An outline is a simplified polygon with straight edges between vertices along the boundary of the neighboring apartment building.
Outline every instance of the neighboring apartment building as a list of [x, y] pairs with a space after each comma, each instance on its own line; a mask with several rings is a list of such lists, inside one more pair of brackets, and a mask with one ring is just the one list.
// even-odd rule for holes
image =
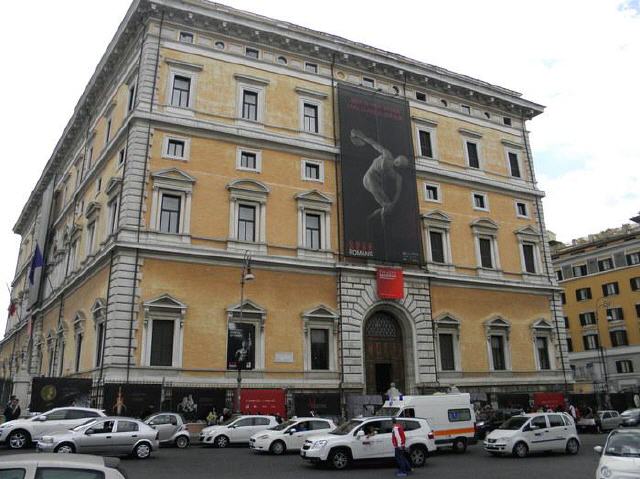
[[[0, 347], [0, 366], [13, 391], [28, 398], [32, 377], [88, 378], [95, 403], [109, 405], [116, 386], [135, 383], [137, 393], [174, 401], [189, 388], [193, 397], [224, 392], [228, 400], [236, 383], [236, 360], [243, 357], [242, 387], [263, 390], [286, 389], [289, 406], [314, 396], [333, 404], [349, 395], [378, 394], [393, 380], [404, 393], [426, 392], [456, 386], [480, 399], [527, 402], [529, 392], [565, 389], [568, 369], [559, 296], [546, 239], [541, 199], [544, 193], [537, 189], [525, 121], [542, 112], [542, 107], [523, 98], [519, 93], [344, 39], [204, 1], [134, 1], [98, 67], [13, 230], [23, 238], [11, 295], [17, 306]], [[382, 144], [385, 120], [397, 130], [393, 165], [395, 190], [367, 169], [376, 157], [391, 154]], [[44, 252], [47, 267], [36, 269], [32, 287], [28, 277], [36, 243]], [[411, 220], [375, 242], [370, 239], [402, 216]], [[254, 280], [239, 286], [249, 250]], [[378, 286], [393, 277], [399, 289], [388, 299]], [[361, 215], [359, 208], [375, 200], [384, 206]], [[367, 220], [360, 239], [352, 228]], [[366, 179], [345, 173], [359, 167]], [[396, 191], [399, 197], [386, 199], [384, 191]], [[394, 247], [406, 240], [407, 251]], [[389, 214], [397, 200], [404, 205]], [[352, 161], [360, 153], [365, 164]]]
[[[564, 289], [563, 304], [566, 325], [569, 332], [568, 342], [570, 363], [575, 377], [574, 389], [576, 393], [611, 392], [637, 392], [640, 387], [640, 227], [635, 223], [575, 241], [569, 246], [561, 246], [554, 249], [552, 256], [558, 281]], [[637, 222], [640, 218], [633, 218]]]

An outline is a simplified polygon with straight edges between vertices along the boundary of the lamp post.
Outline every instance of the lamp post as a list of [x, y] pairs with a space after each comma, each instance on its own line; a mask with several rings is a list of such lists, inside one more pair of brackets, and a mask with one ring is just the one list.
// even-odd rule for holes
[[598, 347], [599, 357], [601, 364], [603, 374], [604, 378], [604, 407], [609, 407], [609, 394], [608, 373], [606, 363], [606, 355], [600, 339], [599, 320], [599, 316], [598, 312], [600, 308], [606, 309], [610, 306], [609, 300], [605, 297], [601, 297], [596, 300], [595, 311], [596, 323], [598, 330]]
[[[246, 251], [243, 258], [243, 265], [240, 280], [240, 300], [239, 321], [243, 322], [244, 290], [245, 282], [254, 280], [256, 278], [251, 271], [251, 255], [249, 251]], [[234, 400], [234, 413], [240, 413], [241, 384], [242, 382], [242, 368], [246, 360], [247, 351], [242, 348], [236, 352], [237, 381], [237, 385]]]

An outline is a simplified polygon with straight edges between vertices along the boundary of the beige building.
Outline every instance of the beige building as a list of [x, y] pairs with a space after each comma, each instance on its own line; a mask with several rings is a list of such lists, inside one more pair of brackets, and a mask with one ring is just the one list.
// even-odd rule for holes
[[[29, 402], [34, 377], [87, 379], [93, 401], [108, 408], [114, 389], [131, 384], [171, 406], [186, 389], [231, 398], [236, 382], [236, 361], [244, 359], [243, 388], [283, 392], [289, 413], [310, 407], [310, 393], [329, 410], [365, 394], [374, 397], [394, 381], [403, 392], [418, 393], [455, 387], [474, 393], [474, 400], [525, 404], [531, 392], [561, 390], [568, 384], [564, 325], [544, 225], [540, 191], [537, 187], [525, 123], [544, 109], [511, 90], [330, 35], [204, 1], [135, 1], [106, 51], [15, 226], [23, 240], [11, 294], [17, 306], [0, 347], [0, 366], [6, 386]], [[417, 264], [362, 258], [372, 245], [347, 242], [343, 215], [359, 201], [345, 200], [348, 185], [362, 186], [363, 180], [341, 175], [349, 160], [339, 129], [347, 126], [337, 107], [345, 86], [352, 86], [370, 101], [406, 108], [407, 147], [416, 184], [411, 184], [420, 236]], [[376, 278], [389, 266], [402, 267], [404, 281], [399, 299], [382, 299]], [[27, 278], [36, 244], [43, 250], [47, 267], [36, 270], [33, 287]], [[252, 280], [239, 284], [250, 253]]]

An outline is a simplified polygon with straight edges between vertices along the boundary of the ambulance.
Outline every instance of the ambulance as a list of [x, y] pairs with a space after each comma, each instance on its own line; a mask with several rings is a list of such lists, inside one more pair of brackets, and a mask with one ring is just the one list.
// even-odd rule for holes
[[449, 447], [453, 448], [454, 452], [461, 453], [465, 452], [468, 445], [475, 443], [475, 416], [469, 393], [436, 393], [432, 395], [416, 396], [403, 396], [385, 401], [382, 407], [375, 414], [379, 416], [412, 417], [427, 419], [434, 433], [436, 446], [440, 449]]

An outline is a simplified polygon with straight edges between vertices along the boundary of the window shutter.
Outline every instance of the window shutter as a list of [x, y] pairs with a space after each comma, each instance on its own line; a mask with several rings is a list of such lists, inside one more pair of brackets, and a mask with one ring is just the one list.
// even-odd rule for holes
[[614, 282], [613, 284], [614, 286], [614, 290], [615, 294], [619, 294], [619, 287], [618, 282]]
[[589, 259], [587, 262], [587, 270], [588, 274], [592, 274], [598, 272], [597, 260], [593, 259]]
[[623, 252], [618, 252], [614, 254], [614, 262], [616, 267], [623, 267], [627, 266], [625, 256]]
[[565, 280], [573, 277], [573, 273], [571, 268], [568, 264], [567, 266], [562, 266], [562, 275]]
[[592, 299], [592, 297], [591, 288], [586, 288], [587, 297], [588, 299]]
[[601, 284], [602, 292], [603, 296], [607, 296], [608, 295], [607, 290], [607, 286], [608, 285], [604, 284], [602, 286]]

